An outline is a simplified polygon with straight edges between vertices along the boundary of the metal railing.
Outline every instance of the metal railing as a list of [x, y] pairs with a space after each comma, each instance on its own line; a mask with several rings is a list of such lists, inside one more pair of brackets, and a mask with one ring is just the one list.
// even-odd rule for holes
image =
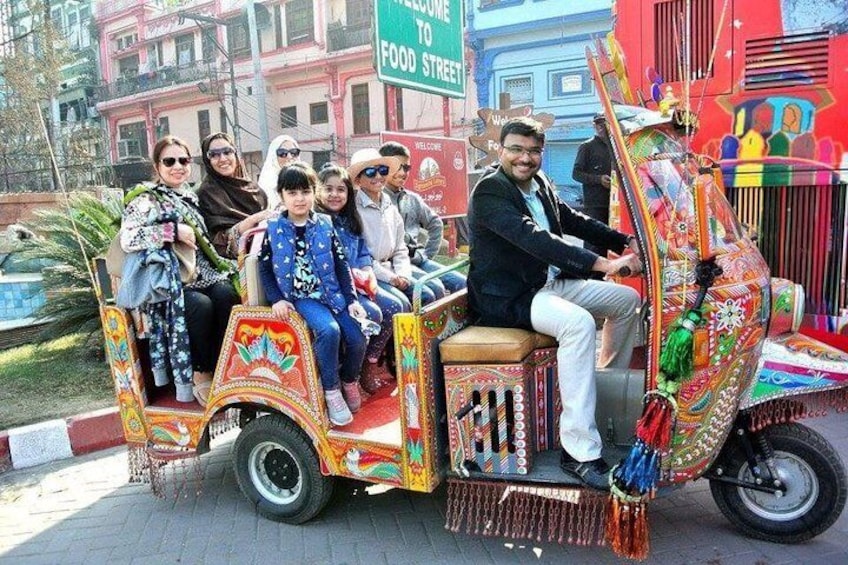
[[339, 51], [353, 47], [369, 44], [371, 40], [371, 27], [370, 22], [360, 24], [343, 26], [336, 22], [328, 25], [327, 32], [327, 48], [329, 52]]
[[774, 276], [788, 279], [803, 285], [806, 293], [806, 313], [838, 316], [848, 305], [845, 287], [846, 269], [848, 265], [848, 234], [845, 229], [848, 218], [848, 184], [828, 185], [751, 187], [728, 187], [727, 192], [728, 199], [742, 222], [757, 232], [759, 248]]
[[178, 66], [166, 66], [147, 73], [142, 73], [135, 76], [122, 77], [113, 82], [98, 87], [98, 100], [102, 102], [173, 85], [208, 80], [209, 76], [209, 65], [214, 63], [203, 61], [194, 61], [196, 62]]

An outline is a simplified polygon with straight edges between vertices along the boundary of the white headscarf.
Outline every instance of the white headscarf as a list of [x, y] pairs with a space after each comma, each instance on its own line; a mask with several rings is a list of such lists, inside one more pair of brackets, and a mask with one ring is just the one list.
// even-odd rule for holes
[[276, 152], [279, 147], [285, 142], [290, 142], [299, 147], [295, 139], [287, 135], [280, 135], [272, 140], [269, 145], [265, 160], [259, 176], [258, 185], [267, 195], [270, 209], [276, 208], [281, 201], [277, 189], [277, 181], [279, 173], [281, 169]]

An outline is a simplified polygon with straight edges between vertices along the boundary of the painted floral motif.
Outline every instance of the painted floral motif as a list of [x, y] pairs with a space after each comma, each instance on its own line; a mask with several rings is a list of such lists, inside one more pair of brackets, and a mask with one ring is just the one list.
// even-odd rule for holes
[[715, 317], [717, 324], [716, 330], [720, 332], [725, 331], [731, 332], [737, 328], [739, 328], [743, 325], [745, 317], [745, 311], [741, 304], [741, 299], [732, 299], [728, 298], [725, 302], [717, 304]]

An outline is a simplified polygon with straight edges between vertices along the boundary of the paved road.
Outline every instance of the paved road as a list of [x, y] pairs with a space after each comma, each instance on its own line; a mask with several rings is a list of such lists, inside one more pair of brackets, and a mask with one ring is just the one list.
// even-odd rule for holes
[[[590, 548], [455, 535], [443, 529], [444, 487], [432, 495], [378, 489], [350, 481], [339, 482], [330, 505], [317, 519], [303, 526], [281, 525], [258, 517], [239, 492], [231, 468], [232, 433], [221, 440], [201, 460], [204, 472], [201, 495], [189, 494], [180, 498], [154, 499], [146, 486], [126, 484], [126, 449], [115, 448], [88, 456], [0, 476], [0, 564], [55, 563], [240, 563], [345, 564], [414, 563], [620, 563], [607, 548]], [[737, 535], [716, 509], [705, 481], [693, 483], [669, 496], [653, 502], [650, 510], [652, 554], [647, 563], [727, 565], [731, 564], [848, 563], [848, 512], [820, 537], [803, 545], [785, 546], [750, 540]], [[848, 414], [809, 421], [839, 448], [844, 460], [848, 460]]]

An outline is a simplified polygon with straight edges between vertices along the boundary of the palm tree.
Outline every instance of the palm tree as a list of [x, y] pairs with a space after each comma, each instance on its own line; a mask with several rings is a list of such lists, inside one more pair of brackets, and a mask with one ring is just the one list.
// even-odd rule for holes
[[69, 197], [67, 206], [36, 211], [36, 220], [29, 223], [29, 227], [42, 237], [28, 242], [23, 252], [24, 258], [41, 260], [51, 265], [43, 270], [47, 300], [37, 313], [38, 318], [48, 322], [38, 339], [47, 340], [78, 332], [90, 335], [100, 331], [99, 307], [87, 264], [94, 257], [105, 253], [119, 229], [123, 206], [122, 198], [109, 196], [101, 200], [91, 194], [78, 193]]

